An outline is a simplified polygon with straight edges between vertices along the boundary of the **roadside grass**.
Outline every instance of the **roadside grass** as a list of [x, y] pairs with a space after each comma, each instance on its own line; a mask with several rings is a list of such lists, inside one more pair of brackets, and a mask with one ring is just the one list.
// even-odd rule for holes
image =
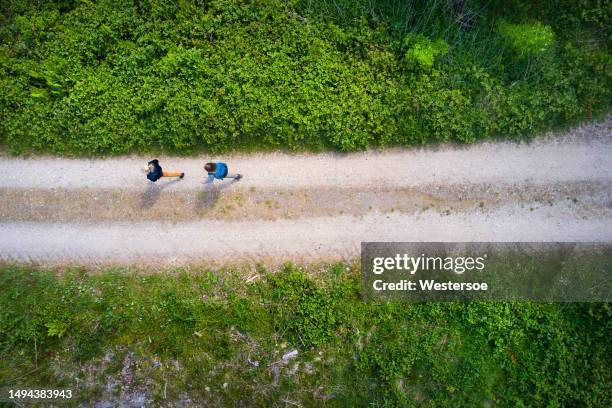
[[[0, 277], [0, 385], [49, 387], [72, 388], [77, 398], [71, 404], [98, 401], [136, 400], [141, 397], [163, 407], [181, 403], [242, 406], [328, 405], [333, 406], [604, 406], [611, 396], [609, 383], [610, 347], [610, 304], [492, 303], [368, 303], [361, 301], [358, 265], [338, 263], [311, 271], [289, 264], [273, 275], [259, 265], [260, 279], [245, 279], [244, 271], [231, 269], [177, 268], [147, 275], [130, 268], [111, 268], [99, 274], [78, 267], [58, 274], [51, 270], [17, 265], [3, 265]], [[298, 350], [295, 359], [288, 356], [291, 350]]]

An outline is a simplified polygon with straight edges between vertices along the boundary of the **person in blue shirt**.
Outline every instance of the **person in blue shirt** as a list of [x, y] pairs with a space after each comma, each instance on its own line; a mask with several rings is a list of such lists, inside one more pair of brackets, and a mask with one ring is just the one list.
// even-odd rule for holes
[[227, 164], [222, 162], [210, 162], [205, 164], [204, 168], [208, 174], [208, 181], [212, 182], [214, 178], [221, 180], [225, 178], [231, 178], [235, 180], [240, 180], [242, 177], [242, 175], [237, 173], [236, 174], [230, 173]]

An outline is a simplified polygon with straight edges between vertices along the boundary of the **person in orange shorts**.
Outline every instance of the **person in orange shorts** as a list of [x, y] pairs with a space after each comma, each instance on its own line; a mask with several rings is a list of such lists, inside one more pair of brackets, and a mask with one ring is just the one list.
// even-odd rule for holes
[[146, 169], [147, 178], [151, 181], [155, 182], [162, 177], [175, 177], [184, 178], [185, 172], [174, 172], [164, 171], [159, 164], [159, 160], [155, 159], [147, 163], [148, 165]]

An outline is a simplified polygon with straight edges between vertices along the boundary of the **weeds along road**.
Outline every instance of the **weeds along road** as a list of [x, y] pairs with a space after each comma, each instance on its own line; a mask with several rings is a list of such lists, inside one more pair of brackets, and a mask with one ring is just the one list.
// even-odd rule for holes
[[[560, 135], [548, 135], [526, 145], [508, 142], [403, 150], [373, 151], [351, 154], [261, 154], [245, 156], [184, 158], [158, 157], [165, 169], [187, 172], [184, 180], [162, 179], [153, 185], [141, 171], [150, 157], [129, 157], [98, 160], [0, 157], [0, 260], [91, 263], [225, 261], [338, 259], [358, 256], [360, 241], [612, 241], [612, 117], [602, 122], [586, 125]], [[220, 159], [245, 177], [238, 182], [215, 182], [213, 189], [204, 185], [203, 163], [209, 159]]]

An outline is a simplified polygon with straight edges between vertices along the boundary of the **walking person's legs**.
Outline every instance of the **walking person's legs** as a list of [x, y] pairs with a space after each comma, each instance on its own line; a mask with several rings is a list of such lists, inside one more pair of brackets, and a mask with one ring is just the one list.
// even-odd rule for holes
[[178, 177], [183, 178], [185, 173], [181, 172], [171, 172], [163, 170], [163, 177]]
[[240, 180], [238, 179], [242, 178], [242, 175], [237, 173], [229, 173], [223, 178], [232, 178], [236, 180]]

